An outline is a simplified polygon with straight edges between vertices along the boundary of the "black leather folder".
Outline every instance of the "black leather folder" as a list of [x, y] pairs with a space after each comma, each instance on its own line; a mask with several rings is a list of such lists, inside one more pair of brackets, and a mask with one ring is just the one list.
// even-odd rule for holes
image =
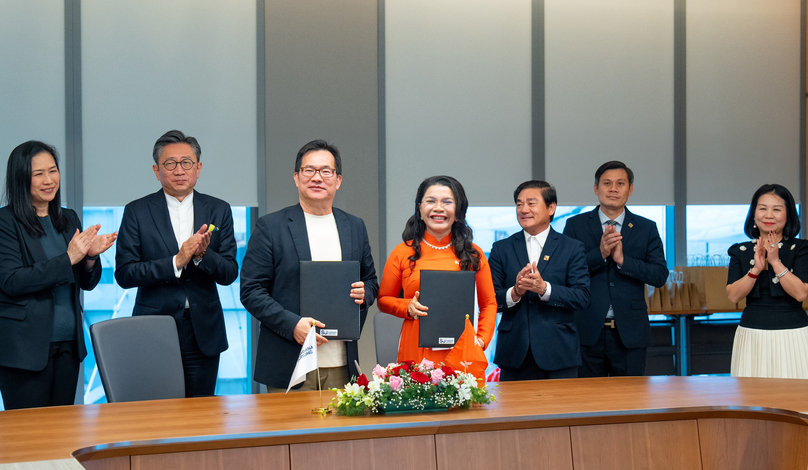
[[420, 275], [420, 303], [428, 308], [426, 317], [419, 317], [419, 347], [432, 348], [450, 348], [454, 346], [464, 331], [466, 314], [473, 316], [476, 271], [447, 271], [421, 270]]
[[311, 317], [325, 324], [325, 328], [318, 328], [316, 332], [330, 340], [358, 340], [360, 336], [360, 307], [350, 295], [352, 283], [360, 280], [360, 266], [359, 261], [300, 261], [300, 315], [304, 317]]

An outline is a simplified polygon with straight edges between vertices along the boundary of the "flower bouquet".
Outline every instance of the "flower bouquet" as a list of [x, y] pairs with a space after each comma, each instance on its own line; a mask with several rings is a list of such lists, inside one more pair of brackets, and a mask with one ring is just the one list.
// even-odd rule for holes
[[378, 364], [373, 370], [372, 382], [363, 374], [346, 385], [344, 390], [333, 389], [337, 394], [330, 405], [335, 408], [338, 414], [350, 416], [363, 415], [367, 411], [373, 413], [432, 409], [469, 408], [472, 403], [489, 404], [496, 399], [486, 389], [486, 385], [478, 386], [477, 379], [471, 374], [455, 370], [447, 366], [436, 367], [433, 362], [424, 359], [420, 364], [410, 361], [405, 361], [399, 364], [391, 363], [385, 368]]

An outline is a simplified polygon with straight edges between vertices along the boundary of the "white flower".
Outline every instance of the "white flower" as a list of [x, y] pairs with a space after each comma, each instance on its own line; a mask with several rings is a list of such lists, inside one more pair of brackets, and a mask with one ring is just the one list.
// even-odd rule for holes
[[368, 388], [370, 392], [378, 392], [380, 389], [383, 382], [384, 384], [384, 379], [376, 377], [375, 379], [368, 384]]
[[362, 387], [355, 383], [351, 384], [347, 384], [345, 388], [345, 393], [350, 396], [358, 396], [362, 394]]
[[783, 243], [781, 242], [778, 243], [778, 248], [782, 248], [783, 247]]
[[750, 265], [754, 266], [755, 264], [755, 260], [753, 259], [751, 260], [750, 261]]
[[794, 244], [792, 244], [790, 248], [790, 250], [794, 250], [796, 245]]
[[772, 281], [774, 284], [778, 284], [780, 282], [779, 278], [775, 277], [772, 280]]
[[742, 245], [739, 247], [740, 251], [745, 251], [747, 250], [746, 246]]

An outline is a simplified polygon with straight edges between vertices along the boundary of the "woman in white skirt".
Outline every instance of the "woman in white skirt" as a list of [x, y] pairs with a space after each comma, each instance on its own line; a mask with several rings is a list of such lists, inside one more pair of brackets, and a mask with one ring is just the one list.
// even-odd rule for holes
[[728, 251], [730, 258], [727, 291], [730, 302], [737, 302], [746, 297], [746, 305], [734, 339], [731, 364], [731, 375], [742, 377], [808, 378], [808, 316], [801, 306], [808, 293], [808, 241], [795, 238], [800, 230], [799, 219], [793, 195], [784, 187], [777, 184], [766, 184], [754, 193], [743, 230], [753, 241], [732, 245]]

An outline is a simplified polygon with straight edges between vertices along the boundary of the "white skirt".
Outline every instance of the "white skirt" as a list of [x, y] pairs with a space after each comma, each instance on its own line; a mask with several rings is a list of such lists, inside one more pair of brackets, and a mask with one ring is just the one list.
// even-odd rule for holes
[[808, 327], [778, 330], [766, 330], [746, 328], [739, 326], [736, 331], [733, 346], [731, 364], [731, 375], [735, 377], [756, 377], [808, 379]]

